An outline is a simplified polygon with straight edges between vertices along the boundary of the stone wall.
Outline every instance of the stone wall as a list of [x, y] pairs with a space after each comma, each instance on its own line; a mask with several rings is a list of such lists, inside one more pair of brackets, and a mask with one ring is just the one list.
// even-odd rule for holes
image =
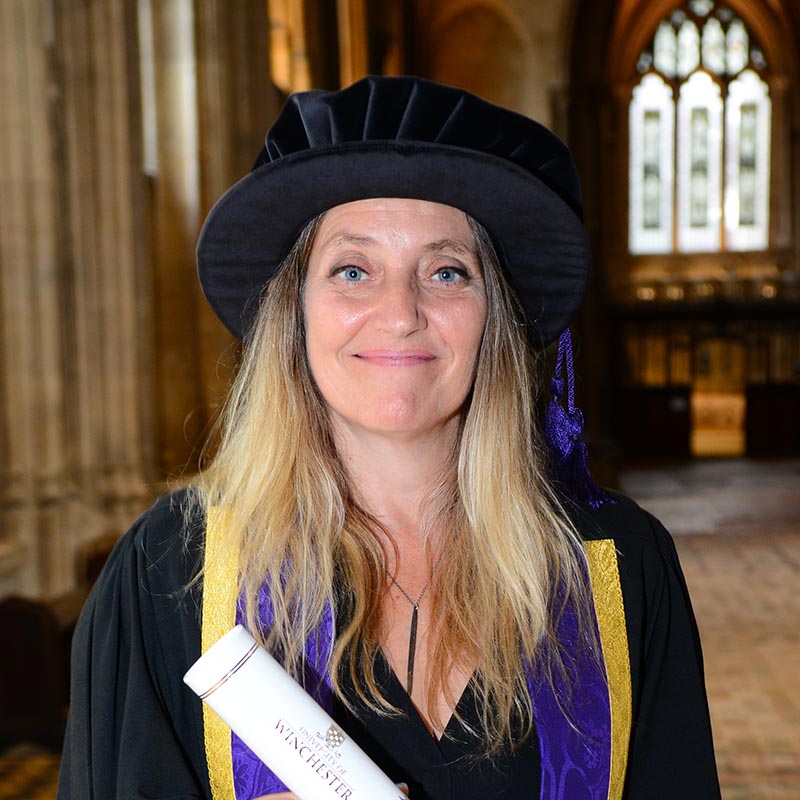
[[523, 0], [424, 0], [418, 4], [417, 28], [419, 35], [416, 40], [419, 45], [412, 60], [420, 73], [441, 81], [464, 87], [500, 104], [516, 109], [559, 131], [563, 123], [562, 98], [568, 79], [568, 42], [572, 25], [573, 0], [552, 3]]

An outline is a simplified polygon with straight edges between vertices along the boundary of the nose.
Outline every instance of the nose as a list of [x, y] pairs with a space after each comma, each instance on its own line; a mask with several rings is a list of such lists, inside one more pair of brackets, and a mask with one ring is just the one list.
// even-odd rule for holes
[[425, 328], [427, 324], [416, 276], [411, 277], [406, 274], [394, 276], [387, 281], [382, 289], [378, 300], [377, 317], [379, 325], [387, 332], [395, 336], [406, 336]]

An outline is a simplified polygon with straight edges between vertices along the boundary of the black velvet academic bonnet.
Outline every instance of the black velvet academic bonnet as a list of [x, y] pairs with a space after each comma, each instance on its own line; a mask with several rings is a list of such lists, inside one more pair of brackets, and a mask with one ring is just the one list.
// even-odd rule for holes
[[367, 198], [414, 198], [446, 204], [467, 212], [489, 231], [540, 345], [554, 341], [576, 313], [587, 283], [591, 263], [588, 238], [581, 220], [580, 186], [574, 162], [566, 146], [543, 126], [523, 116], [490, 103], [468, 92], [414, 77], [368, 77], [338, 92], [310, 91], [290, 95], [273, 125], [252, 171], [229, 190], [212, 209], [201, 232], [197, 252], [200, 280], [209, 303], [229, 330], [241, 338], [255, 315], [258, 297], [307, 222], [320, 213], [339, 204]]

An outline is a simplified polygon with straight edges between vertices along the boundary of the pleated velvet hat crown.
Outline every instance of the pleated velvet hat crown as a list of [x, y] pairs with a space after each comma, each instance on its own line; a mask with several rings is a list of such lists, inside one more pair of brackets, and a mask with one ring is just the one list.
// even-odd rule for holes
[[521, 302], [537, 344], [545, 345], [556, 339], [575, 314], [586, 287], [591, 264], [589, 244], [582, 220], [580, 184], [572, 157], [563, 142], [539, 123], [464, 91], [415, 77], [371, 77], [336, 92], [310, 91], [290, 95], [270, 131], [252, 171], [222, 196], [210, 213], [200, 234], [197, 254], [200, 279], [207, 300], [228, 329], [239, 338], [245, 335], [254, 317], [261, 293], [307, 222], [325, 210], [355, 200], [380, 197], [421, 199], [458, 207], [482, 224], [491, 234], [509, 280]]

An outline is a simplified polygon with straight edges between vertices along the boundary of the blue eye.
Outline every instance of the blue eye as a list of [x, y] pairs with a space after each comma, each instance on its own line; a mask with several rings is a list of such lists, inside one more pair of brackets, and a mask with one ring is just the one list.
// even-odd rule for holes
[[467, 278], [466, 271], [453, 267], [442, 267], [434, 273], [439, 281], [445, 283], [453, 283], [459, 281], [457, 280]]
[[350, 282], [360, 282], [366, 275], [365, 271], [360, 267], [352, 265], [347, 265], [349, 266], [341, 267], [336, 270], [336, 274], [341, 275], [346, 280]]

